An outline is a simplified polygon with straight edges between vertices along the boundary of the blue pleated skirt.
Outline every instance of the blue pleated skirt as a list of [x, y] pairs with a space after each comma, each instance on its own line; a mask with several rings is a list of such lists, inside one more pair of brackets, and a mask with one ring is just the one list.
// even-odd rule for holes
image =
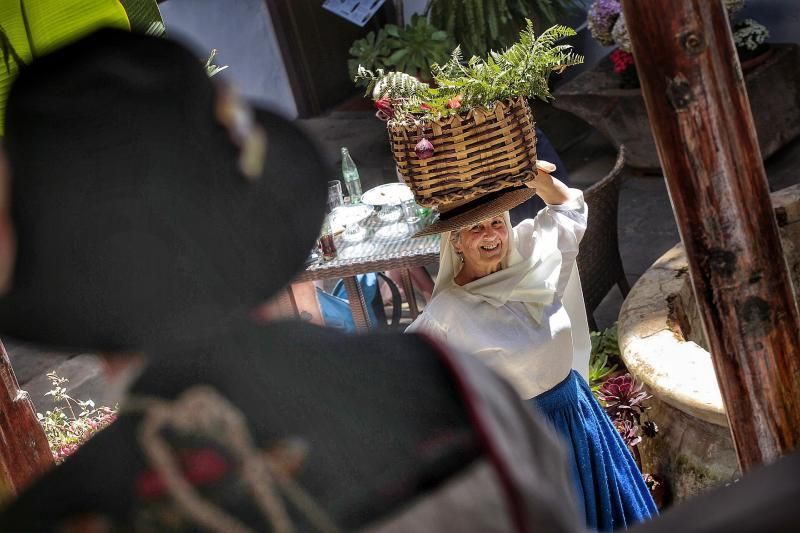
[[568, 377], [552, 389], [530, 400], [566, 441], [579, 502], [583, 500], [586, 522], [590, 528], [600, 531], [609, 531], [630, 526], [657, 514], [657, 509], [632, 456], [608, 416], [592, 394], [585, 380], [573, 370]]

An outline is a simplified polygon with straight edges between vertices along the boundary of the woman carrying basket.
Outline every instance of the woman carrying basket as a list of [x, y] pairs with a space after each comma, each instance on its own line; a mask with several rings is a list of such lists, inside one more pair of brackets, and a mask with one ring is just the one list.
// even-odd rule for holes
[[[578, 496], [583, 502], [587, 526], [603, 531], [625, 527], [654, 515], [657, 510], [633, 459], [613, 425], [588, 388], [586, 380], [574, 368], [585, 367], [588, 333], [575, 261], [587, 221], [587, 208], [580, 190], [571, 189], [550, 175], [556, 166], [538, 160], [536, 176], [525, 187], [483, 197], [455, 216], [445, 215], [425, 232], [442, 232], [440, 267], [431, 302], [406, 332], [424, 332], [471, 353], [509, 380], [525, 400], [540, 410], [566, 442]], [[512, 229], [507, 210], [528, 199], [537, 193], [547, 205], [534, 219], [526, 219]]]
[[[518, 42], [486, 59], [473, 57], [466, 62], [457, 48], [446, 64], [431, 66], [435, 87], [403, 73], [372, 72], [360, 67], [357, 79], [366, 81], [381, 116], [386, 119], [390, 145], [398, 170], [421, 206], [438, 208], [440, 219], [417, 235], [443, 232], [438, 277], [428, 307], [406, 331], [429, 333], [482, 360], [513, 384], [520, 396], [545, 414], [567, 445], [577, 494], [583, 499], [586, 523], [593, 529], [610, 530], [631, 525], [656, 513], [655, 505], [627, 448], [577, 370], [587, 374], [590, 345], [586, 315], [575, 261], [587, 222], [587, 210], [581, 191], [569, 188], [551, 175], [556, 165], [538, 160], [534, 120], [527, 99], [551, 100], [547, 77], [584, 60], [561, 40], [576, 35], [573, 29], [557, 25], [536, 36], [529, 20]], [[534, 216], [512, 227], [508, 211], [538, 194], [547, 205]]]

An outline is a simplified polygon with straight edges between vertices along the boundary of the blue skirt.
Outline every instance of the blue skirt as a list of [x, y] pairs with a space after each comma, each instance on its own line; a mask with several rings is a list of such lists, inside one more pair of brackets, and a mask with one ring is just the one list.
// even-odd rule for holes
[[606, 413], [594, 397], [584, 379], [574, 369], [568, 377], [552, 389], [529, 400], [551, 423], [567, 444], [568, 455], [577, 489], [578, 502], [583, 501], [587, 526], [599, 531], [609, 531], [630, 526], [657, 514], [657, 509], [634, 459]]

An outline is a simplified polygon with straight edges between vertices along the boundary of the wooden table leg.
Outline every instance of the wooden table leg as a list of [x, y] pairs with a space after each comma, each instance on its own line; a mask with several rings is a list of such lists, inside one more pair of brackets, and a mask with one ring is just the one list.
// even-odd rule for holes
[[419, 314], [413, 285], [409, 270], [407, 269], [401, 269], [401, 277], [406, 298], [409, 308], [412, 320], [416, 319]]
[[370, 321], [364, 296], [356, 277], [354, 276], [348, 276], [343, 278], [344, 286], [347, 293], [349, 302], [355, 325], [357, 331], [362, 332], [368, 331], [370, 327]]

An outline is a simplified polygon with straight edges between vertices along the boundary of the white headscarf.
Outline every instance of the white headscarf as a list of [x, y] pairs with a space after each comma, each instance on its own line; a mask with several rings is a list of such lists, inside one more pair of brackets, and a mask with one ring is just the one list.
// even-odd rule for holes
[[[509, 213], [505, 212], [503, 216], [508, 232], [508, 252], [503, 260], [502, 269], [464, 285], [463, 289], [497, 307], [501, 307], [508, 301], [518, 301], [523, 303], [537, 324], [541, 322], [544, 307], [552, 303], [554, 296], [561, 266], [561, 253], [549, 253], [543, 256], [540, 251], [558, 250], [557, 243], [557, 229], [543, 232], [542, 237], [546, 242], [537, 242], [529, 254], [524, 255], [518, 250], [516, 230], [511, 228]], [[451, 241], [452, 232], [442, 234], [440, 258], [440, 268], [432, 296], [455, 284], [454, 279], [458, 274], [463, 264]]]
[[[562, 260], [558, 245], [558, 228], [550, 217], [540, 217], [538, 230], [534, 241], [529, 244], [520, 241], [517, 228], [512, 228], [509, 213], [505, 212], [503, 216], [506, 226], [509, 230], [508, 245], [509, 251], [503, 261], [501, 270], [463, 285], [463, 289], [496, 307], [500, 307], [509, 301], [522, 302], [536, 323], [541, 323], [544, 308], [553, 302], [561, 268]], [[574, 266], [562, 297], [562, 302], [570, 318], [573, 338], [573, 368], [588, 380], [589, 355], [591, 346], [586, 315], [577, 267]], [[439, 269], [432, 296], [456, 285], [455, 279], [464, 264], [451, 243], [451, 232], [444, 232], [441, 237], [440, 262]]]

